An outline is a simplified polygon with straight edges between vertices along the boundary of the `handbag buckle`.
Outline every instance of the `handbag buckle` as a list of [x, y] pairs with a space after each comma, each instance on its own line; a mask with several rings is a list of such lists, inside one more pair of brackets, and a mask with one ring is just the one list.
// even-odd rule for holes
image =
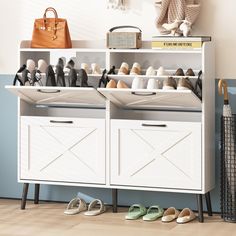
[[57, 38], [57, 36], [55, 35], [53, 35], [52, 40], [58, 39]]

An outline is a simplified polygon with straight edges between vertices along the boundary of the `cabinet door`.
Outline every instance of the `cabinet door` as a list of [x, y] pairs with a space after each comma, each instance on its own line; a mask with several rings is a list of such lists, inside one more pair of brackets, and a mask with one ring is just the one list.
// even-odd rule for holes
[[20, 174], [20, 179], [38, 180], [83, 183], [90, 183], [105, 184], [105, 119], [86, 119], [43, 117], [21, 117], [20, 152], [19, 168]]
[[193, 122], [169, 122], [159, 121], [111, 120], [111, 185], [120, 185], [178, 189], [201, 189], [201, 128], [201, 123]]

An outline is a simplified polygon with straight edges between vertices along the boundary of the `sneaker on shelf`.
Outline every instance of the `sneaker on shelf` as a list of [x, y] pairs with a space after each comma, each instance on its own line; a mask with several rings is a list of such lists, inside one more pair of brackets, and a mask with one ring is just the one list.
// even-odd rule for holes
[[121, 65], [121, 66], [118, 72], [118, 75], [128, 75], [129, 71], [129, 65], [125, 62], [124, 61]]
[[174, 74], [176, 76], [184, 76], [184, 72], [182, 68], [178, 68]]
[[195, 76], [195, 74], [191, 68], [190, 68], [186, 71], [185, 75], [188, 76]]
[[141, 75], [141, 67], [139, 63], [135, 62], [132, 67], [131, 72], [130, 70], [130, 75]]
[[160, 66], [158, 70], [157, 71], [157, 76], [163, 76], [167, 75], [167, 73], [164, 68], [165, 67]]
[[146, 71], [146, 76], [156, 76], [156, 72], [152, 66], [149, 66], [147, 70]]
[[149, 90], [156, 89], [160, 89], [160, 83], [158, 79], [151, 78], [150, 80], [149, 78], [147, 85], [147, 89], [151, 89]]
[[131, 88], [134, 89], [144, 89], [145, 87], [144, 83], [144, 79], [139, 77], [135, 77], [132, 82], [132, 84]]
[[194, 88], [190, 80], [188, 79], [190, 78], [185, 77], [183, 77], [178, 80], [177, 90], [194, 90]]
[[175, 79], [172, 77], [167, 77], [169, 78], [165, 78], [163, 82], [163, 88], [161, 89], [166, 90], [173, 90], [177, 88], [177, 84]]

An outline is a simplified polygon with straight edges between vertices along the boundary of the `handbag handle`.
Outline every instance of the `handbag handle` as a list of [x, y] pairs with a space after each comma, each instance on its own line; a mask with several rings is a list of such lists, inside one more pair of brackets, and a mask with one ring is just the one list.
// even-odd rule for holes
[[117, 29], [126, 28], [131, 28], [138, 29], [140, 33], [141, 31], [142, 33], [141, 29], [135, 26], [123, 25], [125, 26], [117, 26], [110, 29], [109, 32], [111, 32]]
[[47, 12], [49, 12], [50, 11], [54, 13], [54, 18], [58, 18], [58, 16], [57, 12], [54, 8], [50, 7], [46, 8], [46, 9], [44, 13], [43, 18], [46, 19], [47, 17], [46, 16]]
[[43, 16], [44, 22], [44, 28], [46, 28], [46, 22], [47, 24], [46, 18], [47, 18], [46, 16], [47, 12], [48, 12], [50, 11], [54, 13], [54, 28], [53, 33], [52, 40], [55, 40], [57, 37], [56, 33], [57, 29], [56, 31], [57, 24], [56, 19], [58, 19], [58, 15], [57, 12], [54, 8], [50, 7], [46, 8], [46, 9]]

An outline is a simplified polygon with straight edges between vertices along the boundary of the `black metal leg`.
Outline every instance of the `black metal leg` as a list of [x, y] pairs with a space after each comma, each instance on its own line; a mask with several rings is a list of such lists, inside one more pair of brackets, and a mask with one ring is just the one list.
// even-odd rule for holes
[[35, 184], [34, 200], [34, 204], [38, 204], [39, 200], [39, 196], [40, 184]]
[[212, 208], [211, 203], [210, 192], [209, 192], [205, 194], [206, 204], [208, 212], [208, 215], [211, 216], [212, 216]]
[[24, 210], [26, 205], [27, 196], [28, 192], [29, 183], [24, 183], [23, 188], [22, 198], [21, 203], [21, 209]]
[[200, 223], [204, 222], [203, 211], [202, 196], [201, 194], [197, 194], [197, 200], [198, 210], [198, 214], [199, 222], [202, 222]]
[[117, 213], [117, 204], [118, 190], [116, 189], [112, 189], [112, 201], [113, 209], [113, 213]]

